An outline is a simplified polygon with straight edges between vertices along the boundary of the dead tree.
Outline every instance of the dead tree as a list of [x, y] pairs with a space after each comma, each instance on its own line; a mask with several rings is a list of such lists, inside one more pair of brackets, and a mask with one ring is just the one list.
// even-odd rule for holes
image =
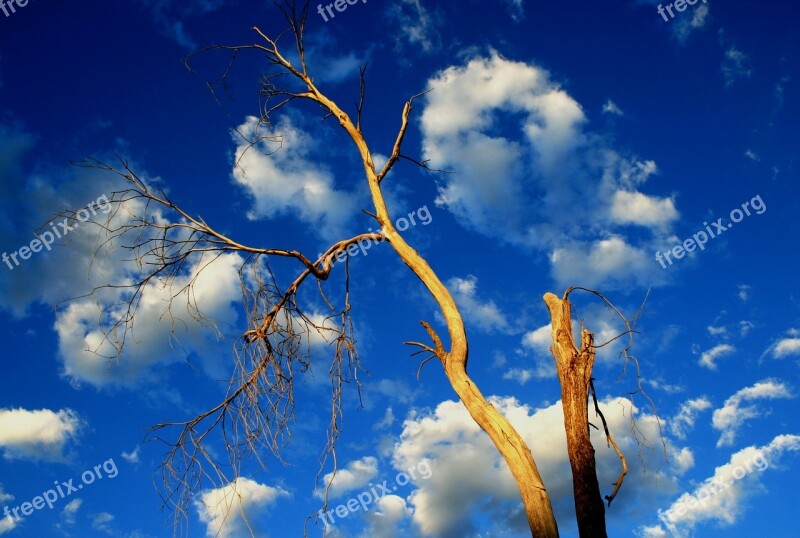
[[[271, 114], [294, 101], [305, 100], [320, 106], [323, 118], [331, 118], [339, 124], [360, 157], [373, 205], [371, 215], [381, 230], [335, 241], [317, 260], [290, 248], [263, 248], [239, 243], [186, 211], [135, 173], [125, 161], [119, 169], [91, 159], [82, 164], [119, 174], [129, 186], [113, 194], [116, 211], [103, 226], [106, 244], [129, 249], [139, 264], [143, 277], [128, 285], [127, 308], [106, 330], [106, 342], [113, 345], [112, 360], [120, 357], [142, 296], [153, 282], [169, 284], [193, 262], [206, 266], [219, 256], [235, 252], [243, 257], [240, 273], [248, 326], [235, 345], [234, 371], [226, 398], [193, 419], [153, 426], [152, 437], [170, 445], [162, 469], [165, 502], [175, 510], [176, 520], [186, 515], [191, 498], [205, 479], [225, 484], [236, 478], [241, 460], [249, 455], [261, 462], [261, 450], [265, 448], [278, 457], [289, 436], [289, 423], [294, 411], [294, 378], [310, 368], [308, 338], [315, 332], [336, 345], [330, 368], [332, 406], [324, 455], [332, 455], [336, 470], [335, 445], [339, 430], [343, 384], [353, 380], [358, 387], [359, 364], [350, 318], [349, 292], [335, 308], [325, 294], [321, 284], [335, 271], [334, 260], [361, 239], [387, 243], [434, 298], [448, 329], [446, 342], [428, 322], [420, 321], [431, 342], [406, 342], [428, 356], [421, 362], [438, 359], [451, 386], [476, 423], [488, 434], [517, 481], [532, 537], [558, 537], [557, 524], [547, 490], [528, 446], [510, 422], [488, 401], [467, 372], [468, 344], [463, 318], [449, 290], [428, 263], [395, 228], [383, 193], [383, 181], [400, 159], [427, 168], [427, 164], [402, 153], [402, 146], [416, 95], [410, 98], [401, 111], [399, 128], [389, 159], [379, 171], [360, 127], [365, 88], [365, 69], [361, 70], [360, 98], [354, 119], [321, 91], [307, 70], [303, 41], [308, 3], [300, 10], [289, 4], [281, 8], [289, 24], [299, 61], [295, 65], [279, 50], [278, 41], [253, 28], [260, 41], [253, 44], [209, 47], [231, 53], [231, 63], [243, 50], [261, 53], [276, 69], [263, 79], [261, 91], [265, 101], [259, 124], [269, 127]], [[569, 289], [562, 298], [546, 293], [545, 301], [552, 317], [554, 356], [561, 385], [569, 454], [572, 466], [578, 522], [582, 537], [605, 536], [604, 508], [595, 471], [594, 451], [589, 436], [589, 394], [594, 395], [591, 375], [596, 349], [591, 332], [582, 331], [580, 349], [573, 340]], [[317, 282], [320, 296], [332, 309], [323, 321], [309, 316], [299, 303], [298, 290], [309, 282]], [[206, 449], [204, 443], [215, 428], [221, 430], [233, 476], [228, 476], [221, 465]], [[270, 263], [282, 259], [296, 262], [299, 272], [288, 287], [279, 287]], [[608, 502], [616, 495], [627, 470], [624, 458], [606, 427], [605, 434], [621, 458], [623, 469]], [[347, 259], [341, 266], [346, 290], [349, 276]], [[289, 76], [298, 88], [291, 90], [282, 80]], [[199, 321], [209, 321], [197, 307], [193, 311]], [[265, 137], [258, 137], [250, 142], [256, 146]], [[168, 435], [176, 427], [177, 436]], [[191, 291], [194, 280], [185, 287]]]

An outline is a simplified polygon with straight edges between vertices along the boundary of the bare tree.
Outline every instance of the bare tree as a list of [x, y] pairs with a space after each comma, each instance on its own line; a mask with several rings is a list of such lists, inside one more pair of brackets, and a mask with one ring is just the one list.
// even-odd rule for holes
[[[291, 249], [254, 247], [234, 241], [198, 217], [194, 217], [135, 173], [125, 160], [118, 168], [91, 159], [81, 164], [121, 175], [128, 187], [113, 194], [115, 213], [103, 225], [104, 241], [97, 247], [127, 248], [140, 267], [141, 279], [121, 286], [127, 288], [125, 313], [107, 326], [105, 342], [114, 349], [108, 359], [119, 359], [135, 320], [137, 308], [147, 287], [156, 282], [169, 286], [192, 263], [205, 267], [219, 257], [234, 252], [243, 257], [239, 271], [248, 327], [234, 345], [234, 370], [225, 399], [189, 420], [158, 424], [151, 429], [151, 436], [170, 445], [161, 470], [165, 503], [175, 510], [176, 524], [186, 515], [191, 499], [206, 478], [214, 483], [229, 483], [237, 478], [242, 460], [250, 456], [262, 463], [263, 448], [280, 459], [282, 449], [289, 440], [296, 376], [310, 369], [310, 339], [316, 334], [333, 343], [334, 353], [330, 364], [331, 404], [327, 438], [320, 474], [329, 455], [336, 473], [335, 444], [339, 434], [344, 383], [352, 382], [358, 387], [359, 362], [350, 315], [347, 247], [361, 241], [386, 242], [420, 281], [436, 302], [448, 330], [446, 342], [427, 321], [420, 321], [431, 342], [407, 341], [425, 356], [419, 368], [432, 358], [439, 361], [449, 382], [475, 422], [489, 435], [517, 481], [532, 537], [558, 537], [558, 529], [549, 494], [527, 444], [508, 420], [488, 401], [467, 372], [468, 344], [463, 318], [449, 290], [426, 261], [394, 227], [381, 184], [400, 159], [428, 169], [427, 163], [401, 153], [416, 95], [405, 102], [392, 152], [380, 171], [360, 127], [365, 91], [365, 68], [361, 70], [359, 99], [354, 119], [321, 91], [307, 70], [304, 43], [304, 29], [308, 4], [300, 8], [287, 4], [280, 7], [288, 23], [299, 60], [293, 64], [279, 49], [278, 41], [253, 28], [259, 39], [255, 44], [209, 47], [231, 53], [228, 71], [239, 53], [250, 50], [262, 54], [274, 68], [262, 81], [263, 106], [258, 125], [269, 129], [271, 115], [293, 101], [306, 100], [319, 105], [323, 118], [333, 118], [341, 126], [360, 157], [373, 205], [371, 214], [381, 230], [335, 241], [317, 260]], [[590, 331], [582, 329], [579, 347], [573, 338], [570, 296], [572, 287], [560, 298], [550, 293], [543, 297], [552, 317], [553, 353], [561, 386], [569, 455], [572, 468], [577, 516], [581, 537], [605, 536], [605, 510], [596, 474], [594, 453], [589, 434], [589, 394], [593, 396], [595, 411], [602, 421], [607, 439], [620, 457], [622, 470], [611, 494], [605, 497], [610, 505], [627, 473], [627, 463], [605, 424], [594, 393], [592, 372], [597, 346]], [[321, 298], [331, 309], [325, 320], [308, 314], [301, 305], [297, 292], [315, 281]], [[345, 256], [342, 271], [345, 293], [336, 307], [329, 299], [322, 284], [334, 273], [336, 257]], [[280, 259], [296, 262], [296, 276], [288, 287], [280, 287], [271, 264]], [[227, 462], [221, 463], [207, 449], [206, 442], [214, 430], [220, 431], [227, 450]], [[190, 310], [198, 321], [210, 322], [191, 295], [196, 276], [172, 298], [186, 292]], [[625, 322], [627, 337], [632, 338], [636, 317], [629, 323], [601, 293], [586, 289], [601, 298]], [[265, 139], [280, 141], [278, 134], [271, 132], [249, 140], [253, 147]], [[637, 360], [628, 354], [629, 346], [624, 351], [625, 360]], [[327, 490], [323, 508], [327, 509]]]

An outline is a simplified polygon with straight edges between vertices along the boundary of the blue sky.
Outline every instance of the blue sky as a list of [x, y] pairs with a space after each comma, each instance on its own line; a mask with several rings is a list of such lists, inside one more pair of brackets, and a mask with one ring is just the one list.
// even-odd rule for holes
[[[800, 8], [789, 0], [695, 2], [665, 21], [652, 1], [587, 2], [359, 1], [325, 21], [312, 3], [306, 29], [308, 68], [320, 88], [353, 116], [358, 96], [358, 67], [368, 62], [363, 130], [378, 165], [389, 156], [407, 98], [432, 88], [415, 102], [403, 152], [451, 174], [432, 174], [402, 160], [384, 180], [391, 216], [409, 220], [405, 236], [447, 284], [467, 321], [472, 379], [527, 439], [550, 491], [562, 536], [577, 536], [557, 380], [548, 350], [549, 319], [541, 296], [574, 285], [599, 289], [629, 316], [646, 300], [633, 350], [661, 423], [643, 396], [625, 397], [638, 386], [634, 369], [619, 358], [619, 341], [599, 351], [595, 383], [608, 423], [627, 456], [631, 472], [606, 516], [611, 536], [791, 536], [786, 517], [794, 508], [800, 434], [797, 424], [800, 354], [800, 290], [797, 283], [798, 187], [800, 36], [794, 28]], [[69, 232], [53, 214], [83, 207], [93, 220], [120, 219], [135, 203], [111, 214], [108, 200], [125, 186], [116, 175], [69, 165], [88, 156], [112, 163], [118, 155], [183, 208], [239, 242], [265, 248], [296, 248], [312, 257], [340, 239], [378, 227], [361, 209], [372, 209], [361, 165], [343, 130], [306, 103], [284, 108], [272, 118], [283, 145], [262, 143], [248, 151], [240, 134], [257, 134], [259, 77], [270, 68], [257, 53], [240, 54], [224, 85], [215, 83], [230, 58], [218, 50], [195, 56], [190, 73], [182, 64], [185, 54], [207, 45], [257, 43], [254, 24], [272, 37], [286, 28], [273, 3], [229, 0], [52, 3], [33, 0], [0, 17], [0, 248], [0, 329], [5, 345], [0, 360], [0, 510], [17, 508], [17, 517], [0, 514], [0, 536], [160, 537], [172, 535], [171, 519], [154, 486], [166, 446], [142, 440], [152, 424], [189, 419], [221, 401], [233, 370], [233, 343], [247, 328], [237, 270], [243, 258], [228, 253], [204, 269], [195, 285], [195, 301], [218, 329], [195, 322], [183, 296], [173, 303], [173, 326], [165, 305], [206, 261], [194, 257], [168, 289], [155, 283], [145, 291], [132, 338], [115, 364], [92, 352], [126, 292], [116, 288], [85, 298], [94, 285], [128, 283], [138, 270], [125, 251], [98, 247], [98, 229], [87, 223]], [[403, 341], [425, 339], [421, 318], [442, 329], [436, 305], [385, 243], [350, 258], [352, 313], [361, 361], [362, 399], [348, 383], [330, 507], [371, 500], [329, 523], [309, 521], [310, 536], [525, 537], [517, 487], [489, 439], [473, 422], [433, 361], [416, 377], [419, 359]], [[188, 508], [189, 536], [251, 536], [297, 536], [322, 504], [323, 479], [317, 479], [330, 406], [330, 344], [313, 336], [311, 370], [297, 376], [295, 420], [283, 463], [266, 456], [266, 470], [248, 459], [237, 482], [204, 481]], [[623, 328], [592, 295], [573, 295], [576, 317], [606, 342]], [[595, 442], [602, 493], [609, 494], [620, 463], [599, 436]], [[324, 317], [327, 307], [311, 285], [298, 297], [309, 316]], [[274, 261], [278, 284], [286, 287], [301, 269], [297, 263]], [[344, 264], [338, 264], [325, 290], [341, 300]], [[63, 235], [46, 248], [33, 243], [36, 231]], [[41, 498], [52, 487], [59, 494], [50, 507]], [[207, 445], [213, 454], [223, 454], [219, 436]]]

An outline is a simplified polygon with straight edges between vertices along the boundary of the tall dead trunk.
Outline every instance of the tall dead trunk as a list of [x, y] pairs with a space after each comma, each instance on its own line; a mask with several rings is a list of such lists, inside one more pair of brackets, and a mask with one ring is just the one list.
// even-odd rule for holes
[[591, 377], [595, 356], [592, 333], [583, 328], [581, 335], [581, 350], [575, 346], [572, 330], [571, 306], [567, 298], [561, 299], [551, 293], [546, 293], [543, 297], [551, 315], [553, 344], [550, 348], [554, 358], [561, 387], [563, 408], [568, 454], [572, 471], [575, 506], [579, 533], [582, 538], [606, 538], [605, 511], [596, 474], [595, 452], [590, 437], [588, 415], [588, 401]]
[[359, 150], [375, 209], [375, 215], [387, 240], [403, 261], [428, 289], [440, 308], [446, 323], [450, 339], [450, 351], [445, 351], [440, 339], [429, 325], [424, 325], [434, 341], [436, 349], [428, 348], [442, 362], [448, 380], [473, 419], [489, 436], [506, 462], [520, 490], [527, 518], [533, 538], [557, 538], [559, 534], [550, 499], [530, 450], [525, 442], [513, 426], [494, 406], [489, 403], [467, 373], [468, 344], [463, 320], [451, 294], [424, 258], [397, 233], [389, 214], [380, 184], [385, 174], [398, 157], [411, 109], [411, 102], [406, 103], [402, 116], [402, 125], [391, 156], [383, 171], [378, 175], [366, 142], [360, 130], [343, 110], [317, 90], [310, 79], [300, 75], [314, 95], [315, 100], [325, 106], [347, 132]]
[[449, 351], [445, 351], [438, 337], [429, 325], [425, 325], [437, 348], [433, 351], [443, 364], [446, 376], [473, 419], [489, 436], [508, 465], [512, 474], [518, 485], [533, 538], [557, 538], [559, 534], [550, 499], [530, 450], [525, 442], [513, 426], [493, 405], [489, 403], [467, 373], [468, 345], [462, 318], [450, 293], [424, 259], [395, 232], [389, 218], [380, 218], [387, 214], [381, 196], [375, 196], [378, 215], [390, 242], [401, 258], [424, 284], [438, 303], [447, 325], [451, 347]]

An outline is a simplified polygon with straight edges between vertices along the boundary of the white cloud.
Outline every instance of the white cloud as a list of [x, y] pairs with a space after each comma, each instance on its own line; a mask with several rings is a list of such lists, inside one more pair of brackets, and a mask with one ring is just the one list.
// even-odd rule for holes
[[773, 356], [776, 358], [782, 358], [795, 355], [800, 355], [800, 338], [796, 337], [791, 337], [789, 338], [783, 338], [776, 343], [773, 348]]
[[723, 327], [717, 327], [711, 325], [707, 326], [707, 330], [711, 336], [727, 336], [728, 332], [726, 327], [722, 326]]
[[525, 333], [521, 343], [522, 347], [518, 352], [524, 356], [528, 356], [528, 351], [533, 352], [534, 370], [526, 369], [539, 379], [552, 378], [556, 377], [556, 371], [552, 356], [549, 348], [552, 344], [552, 331], [549, 323], [532, 331]]
[[80, 498], [76, 498], [66, 504], [61, 512], [60, 516], [65, 525], [71, 526], [75, 524], [76, 515], [83, 503], [83, 500]]
[[614, 115], [620, 116], [624, 115], [623, 111], [609, 98], [602, 108], [602, 112]]
[[140, 446], [137, 446], [133, 452], [129, 453], [123, 451], [121, 455], [128, 463], [134, 464], [139, 462], [139, 452]]
[[552, 328], [550, 323], [549, 323], [525, 334], [522, 339], [522, 346], [543, 354], [549, 355], [550, 353], [549, 349], [552, 344]]
[[[235, 307], [241, 295], [238, 269], [243, 261], [238, 254], [225, 254], [214, 259], [210, 256], [199, 257], [188, 268], [187, 274], [178, 276], [166, 287], [163, 280], [153, 280], [144, 288], [127, 343], [135, 341], [136, 345], [128, 345], [120, 360], [110, 365], [106, 357], [115, 355], [113, 344], [104, 335], [111, 327], [99, 324], [101, 311], [95, 301], [90, 298], [74, 301], [57, 312], [56, 330], [59, 336], [59, 349], [63, 364], [63, 375], [75, 384], [88, 383], [97, 387], [112, 386], [136, 386], [158, 378], [165, 366], [182, 361], [182, 354], [197, 353], [205, 370], [213, 375], [222, 375], [223, 358], [229, 349], [209, 325], [198, 321], [194, 306], [223, 329], [231, 328], [239, 318]], [[115, 290], [101, 296], [101, 302], [107, 305], [103, 312], [102, 321], [125, 316], [127, 291]], [[186, 287], [195, 276], [190, 302]]]
[[[24, 316], [32, 304], [53, 305], [86, 292], [95, 286], [106, 284], [102, 279], [116, 273], [119, 266], [124, 266], [128, 253], [117, 253], [116, 257], [103, 250], [93, 259], [92, 254], [97, 246], [97, 227], [82, 222], [78, 227], [53, 243], [50, 249], [41, 251], [10, 271], [3, 264], [4, 276], [0, 281], [0, 306], [18, 317]], [[59, 222], [64, 219], [54, 219], [55, 214], [71, 209], [85, 208], [120, 187], [120, 183], [113, 180], [110, 174], [103, 174], [96, 170], [71, 168], [66, 171], [50, 168], [44, 162], [36, 172], [25, 173], [16, 162], [9, 162], [5, 167], [13, 171], [3, 170], [3, 187], [0, 191], [5, 197], [0, 203], [0, 251], [12, 252], [30, 243], [35, 231], [42, 233], [50, 229], [48, 222]], [[19, 134], [16, 140], [8, 140], [12, 151], [16, 145], [27, 148], [27, 135]], [[23, 159], [23, 153], [5, 152], [0, 154], [0, 158]], [[96, 214], [89, 218], [104, 222], [108, 215], [93, 206]], [[14, 215], [14, 219], [4, 222], [6, 215]], [[120, 225], [121, 216], [110, 224]], [[24, 206], [25, 212], [15, 209]], [[4, 134], [0, 125], [0, 138]]]
[[673, 435], [680, 439], [685, 439], [688, 432], [694, 428], [695, 421], [699, 413], [712, 407], [712, 403], [706, 397], [701, 397], [688, 400], [682, 404], [678, 412], [669, 423], [669, 428]]
[[612, 219], [616, 222], [624, 224], [636, 224], [644, 226], [662, 226], [676, 220], [679, 216], [672, 198], [660, 198], [646, 195], [639, 192], [617, 191], [614, 195], [612, 205], [610, 210]]
[[748, 78], [752, 75], [752, 70], [749, 65], [749, 58], [746, 54], [739, 50], [735, 46], [731, 46], [724, 52], [724, 58], [721, 69], [724, 77], [726, 86], [731, 86], [737, 79], [744, 78]]
[[14, 530], [14, 528], [20, 523], [12, 517], [8, 516], [9, 517], [4, 517], [0, 518], [0, 535], [4, 534], [9, 533]]
[[675, 36], [680, 43], [685, 43], [693, 32], [706, 26], [709, 9], [708, 4], [702, 4], [693, 8], [692, 15], [690, 18], [684, 16], [678, 20], [673, 22], [673, 31]]
[[736, 351], [735, 347], [729, 344], [720, 344], [702, 353], [698, 364], [711, 370], [716, 370], [717, 368], [716, 360], [723, 356], [728, 355]]
[[761, 474], [768, 468], [775, 469], [783, 456], [788, 452], [800, 452], [800, 435], [779, 435], [768, 444], [760, 447], [752, 446], [743, 449], [733, 454], [727, 463], [716, 468], [713, 475], [705, 480], [690, 493], [682, 493], [666, 511], [659, 510], [659, 515], [663, 524], [640, 528], [641, 535], [650, 538], [669, 536], [676, 538], [685, 538], [696, 535], [717, 535], [720, 531], [712, 531], [708, 533], [694, 532], [699, 525], [713, 523], [722, 528], [733, 525], [745, 511], [747, 501], [765, 490], [761, 482]]
[[203, 491], [199, 499], [195, 499], [195, 506], [198, 511], [200, 519], [206, 526], [206, 535], [210, 538], [236, 538], [253, 534], [257, 536], [266, 537], [274, 525], [265, 520], [264, 512], [281, 498], [289, 496], [288, 492], [278, 487], [272, 487], [241, 477], [223, 487]]
[[517, 382], [521, 385], [525, 385], [529, 380], [537, 376], [537, 372], [531, 369], [519, 368], [513, 368], [506, 371], [502, 376], [503, 379], [508, 380], [513, 380]]
[[[474, 57], [461, 66], [450, 66], [431, 78], [421, 121], [423, 134], [423, 155], [434, 167], [454, 170], [440, 182], [437, 204], [448, 209], [461, 225], [498, 240], [550, 253], [553, 274], [559, 285], [590, 282], [608, 285], [659, 284], [666, 278], [649, 254], [666, 241], [668, 229], [677, 214], [673, 199], [647, 195], [638, 188], [658, 170], [654, 162], [619, 155], [600, 136], [585, 132], [587, 121], [581, 105], [554, 81], [548, 72], [534, 65], [509, 60], [492, 51], [487, 57]], [[629, 239], [622, 234], [634, 233], [629, 223], [642, 223], [654, 231], [646, 238]], [[613, 217], [608, 208], [616, 204], [616, 211]], [[612, 261], [618, 255], [624, 256], [620, 263]], [[595, 201], [587, 207], [585, 199]]]
[[398, 536], [409, 536], [410, 534], [404, 524], [409, 520], [414, 512], [409, 508], [405, 499], [396, 495], [384, 495], [377, 502], [375, 507], [370, 509], [364, 517], [369, 525], [362, 538], [394, 538]]
[[652, 282], [648, 276], [654, 264], [651, 254], [629, 244], [619, 235], [587, 243], [574, 243], [554, 249], [550, 256], [554, 277], [563, 285], [569, 283], [590, 288], [605, 287], [633, 282], [644, 287]]
[[749, 291], [751, 287], [750, 285], [742, 284], [741, 283], [738, 287], [738, 295], [739, 299], [745, 302], [749, 299]]
[[[313, 228], [318, 234], [327, 239], [340, 238], [344, 232], [346, 222], [358, 213], [355, 194], [336, 189], [333, 172], [311, 159], [310, 155], [316, 143], [312, 136], [295, 126], [288, 117], [284, 117], [270, 130], [259, 124], [257, 118], [250, 116], [232, 134], [237, 146], [232, 176], [235, 182], [243, 187], [253, 199], [253, 206], [247, 215], [251, 219], [272, 218], [283, 215], [291, 215]], [[252, 147], [250, 142], [260, 137], [266, 137]]]
[[758, 154], [749, 149], [748, 148], [745, 152], [745, 156], [749, 159], [755, 161], [760, 161], [760, 158]]
[[[10, 516], [0, 516], [0, 535], [10, 532], [20, 523]], [[15, 499], [13, 495], [4, 492], [2, 485], [0, 483], [0, 504], [6, 504]]]
[[393, 34], [395, 38], [395, 49], [400, 50], [411, 48], [418, 52], [429, 54], [438, 50], [441, 46], [441, 38], [437, 28], [439, 18], [423, 6], [421, 0], [401, 0], [389, 6], [387, 15], [392, 22], [392, 26], [398, 29]]
[[661, 390], [668, 394], [676, 394], [682, 392], [687, 389], [683, 386], [675, 384], [670, 384], [665, 382], [661, 379], [647, 379], [645, 383], [654, 388], [654, 389]]
[[64, 451], [70, 443], [75, 441], [82, 428], [83, 424], [77, 414], [69, 408], [55, 412], [48, 409], [28, 410], [19, 408], [15, 409], [0, 409], [0, 445], [5, 459], [13, 460], [18, 459], [39, 460], [53, 462], [64, 462], [68, 458]]
[[[219, 368], [231, 347], [218, 341], [212, 331], [196, 322], [186, 304], [186, 295], [178, 295], [172, 306], [177, 323], [172, 328], [169, 315], [164, 315], [168, 300], [187, 280], [178, 276], [172, 288], [162, 286], [165, 281], [153, 281], [145, 290], [132, 335], [137, 345], [129, 347], [120, 362], [113, 365], [93, 352], [103, 340], [102, 328], [108, 329], [111, 315], [125, 315], [124, 303], [130, 296], [130, 290], [118, 287], [101, 289], [94, 296], [65, 302], [104, 285], [124, 285], [141, 279], [140, 268], [127, 250], [108, 246], [101, 225], [115, 230], [127, 224], [131, 215], [143, 215], [142, 201], [129, 201], [119, 208], [106, 206], [92, 216], [100, 225], [85, 223], [54, 244], [51, 251], [43, 251], [0, 279], [0, 307], [20, 317], [34, 304], [59, 305], [56, 315], [56, 330], [59, 336], [59, 358], [63, 363], [62, 373], [75, 385], [85, 382], [100, 387], [114, 384], [130, 386], [147, 379], [152, 380], [158, 367], [180, 360], [180, 352], [196, 353], [203, 367], [212, 374], [223, 374]], [[30, 241], [31, 233], [59, 212], [84, 207], [121, 188], [114, 175], [93, 169], [71, 167], [67, 173], [43, 165], [41, 170], [26, 175], [15, 161], [7, 165], [13, 174], [6, 176], [21, 188], [2, 187], [7, 197], [0, 202], [0, 215], [17, 213], [13, 222], [2, 223], [4, 233], [0, 234], [0, 250], [11, 251]], [[235, 258], [226, 255], [204, 269], [195, 292], [199, 307], [224, 330], [238, 320], [234, 304], [239, 302], [241, 295]], [[166, 222], [161, 210], [151, 208], [147, 217], [159, 225]], [[139, 228], [114, 243], [143, 241]], [[28, 137], [20, 134], [11, 146], [29, 147]], [[198, 257], [185, 269], [198, 272], [203, 265]], [[27, 207], [25, 212], [8, 211], [7, 204]], [[141, 173], [141, 178], [158, 187], [158, 180]], [[114, 355], [107, 340], [99, 351]], [[19, 151], [7, 157], [19, 159]]]
[[[519, 511], [519, 491], [505, 463], [485, 433], [478, 427], [460, 402], [444, 401], [431, 413], [410, 412], [393, 456], [393, 465], [397, 470], [407, 469], [424, 458], [429, 459], [432, 471], [430, 479], [417, 482], [408, 502], [413, 509], [413, 521], [423, 535], [448, 536], [473, 536], [479, 531], [475, 513], [489, 514], [494, 529], [503, 529], [502, 535], [523, 535], [527, 527], [524, 514]], [[538, 411], [513, 399], [492, 396], [488, 399], [517, 429], [529, 445], [548, 489], [559, 522], [575, 522], [571, 474], [567, 455], [561, 401]], [[631, 517], [631, 511], [655, 509], [661, 493], [677, 491], [674, 475], [690, 464], [690, 456], [666, 440], [671, 458], [680, 462], [658, 470], [664, 455], [648, 450], [641, 453], [648, 471], [643, 473], [642, 462], [636, 456], [639, 447], [630, 435], [630, 408], [610, 399], [600, 404], [613, 435], [628, 456], [630, 471], [615, 503], [618, 508], [608, 513], [610, 519]], [[604, 489], [616, 479], [619, 472], [619, 462], [613, 450], [607, 447], [603, 435], [593, 431], [600, 483]], [[650, 441], [660, 439], [655, 417], [634, 411], [640, 430]], [[565, 523], [560, 530], [569, 535], [571, 523]]]
[[463, 315], [467, 324], [472, 328], [487, 333], [498, 332], [508, 334], [512, 334], [518, 331], [512, 327], [504, 314], [493, 300], [483, 300], [477, 296], [477, 288], [478, 278], [471, 274], [464, 278], [454, 277], [447, 280], [446, 285]]
[[714, 411], [712, 418], [712, 426], [722, 433], [717, 443], [717, 447], [733, 445], [738, 430], [747, 420], [763, 417], [766, 413], [754, 405], [746, 406], [742, 404], [750, 401], [768, 399], [793, 398], [793, 394], [785, 384], [777, 380], [768, 379], [756, 383], [752, 386], [741, 389], [726, 400], [723, 407]]
[[334, 476], [333, 472], [325, 474], [322, 480], [322, 484], [318, 486], [314, 493], [316, 498], [324, 499], [327, 486], [333, 476], [333, 481], [328, 492], [328, 499], [337, 499], [349, 492], [363, 488], [378, 475], [378, 464], [377, 459], [371, 456], [367, 456], [358, 460], [352, 461], [344, 468], [337, 470]]
[[110, 524], [116, 517], [107, 512], [102, 512], [93, 515], [91, 525], [93, 529], [109, 534], [112, 534], [113, 530], [110, 526]]
[[739, 323], [740, 335], [742, 338], [746, 337], [753, 328], [755, 328], [755, 324], [747, 320], [741, 320]]
[[383, 417], [380, 421], [373, 425], [373, 429], [376, 430], [388, 429], [394, 424], [395, 420], [395, 416], [392, 407], [388, 407], [385, 412]]

